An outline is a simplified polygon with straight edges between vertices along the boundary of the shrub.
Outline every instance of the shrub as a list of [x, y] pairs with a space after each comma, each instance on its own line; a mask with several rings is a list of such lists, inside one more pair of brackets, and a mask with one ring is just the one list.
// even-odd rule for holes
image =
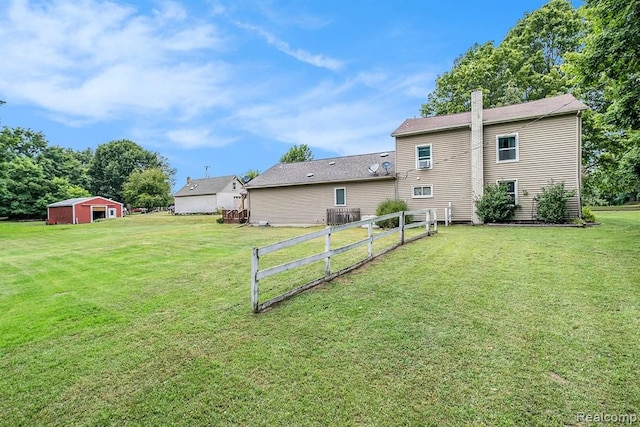
[[216, 219], [216, 222], [219, 224], [223, 224], [224, 222], [224, 218], [222, 217], [220, 217]]
[[485, 222], [505, 222], [513, 219], [517, 207], [512, 198], [508, 193], [508, 187], [504, 184], [490, 184], [485, 187], [483, 196], [475, 200], [476, 210], [479, 217]]
[[575, 190], [570, 191], [565, 189], [564, 182], [559, 182], [561, 183], [554, 184], [546, 188], [542, 188], [542, 192], [533, 199], [537, 202], [537, 218], [542, 221], [549, 223], [564, 223], [568, 218], [568, 200], [576, 194]]
[[582, 207], [582, 217], [585, 222], [592, 223], [596, 222], [597, 220], [595, 216], [589, 208], [585, 206], [586, 207]]
[[[407, 203], [403, 200], [390, 199], [386, 199], [378, 205], [376, 211], [376, 215], [379, 216], [402, 211], [407, 211], [408, 209]], [[393, 228], [398, 227], [399, 223], [399, 218], [393, 218], [385, 220], [376, 222], [377, 225], [383, 228]], [[405, 224], [411, 221], [411, 216], [405, 216]]]

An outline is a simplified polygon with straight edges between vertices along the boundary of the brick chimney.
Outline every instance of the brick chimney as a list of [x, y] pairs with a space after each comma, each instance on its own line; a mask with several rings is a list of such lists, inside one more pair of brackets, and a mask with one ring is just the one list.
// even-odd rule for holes
[[191, 181], [191, 177], [189, 176], [186, 177], [187, 184], [189, 184]]

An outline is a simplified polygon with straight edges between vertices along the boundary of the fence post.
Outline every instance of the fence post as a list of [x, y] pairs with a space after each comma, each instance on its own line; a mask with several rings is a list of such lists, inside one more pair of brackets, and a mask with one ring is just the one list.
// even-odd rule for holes
[[373, 255], [373, 221], [370, 221], [368, 225], [368, 240], [369, 238], [368, 247], [368, 256], [370, 259]]
[[427, 209], [426, 212], [425, 220], [426, 224], [426, 232], [428, 236], [430, 233], [430, 221], [431, 223], [430, 209]]
[[438, 227], [437, 220], [437, 210], [434, 209], [434, 219], [433, 217], [434, 225], [434, 232], [438, 233], [437, 232], [437, 225]]
[[255, 247], [252, 250], [251, 275], [251, 294], [252, 308], [254, 313], [258, 313], [259, 309], [259, 282], [257, 278], [257, 274], [259, 269], [259, 248]]
[[405, 212], [401, 211], [399, 215], [399, 225], [400, 241], [400, 245], [404, 245], [405, 235], [404, 236], [405, 229]]
[[[329, 233], [325, 235], [325, 253], [327, 253], [328, 254], [331, 250], [331, 227], [326, 227], [329, 229]], [[327, 256], [327, 258], [325, 258], [325, 277], [329, 277], [331, 273], [331, 261], [330, 256]]]

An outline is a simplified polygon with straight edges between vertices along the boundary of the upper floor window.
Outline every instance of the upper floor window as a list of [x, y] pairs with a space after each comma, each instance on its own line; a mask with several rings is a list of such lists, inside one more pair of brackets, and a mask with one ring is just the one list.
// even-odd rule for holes
[[429, 145], [416, 146], [416, 169], [432, 169], [432, 147], [429, 143]]
[[232, 185], [232, 190], [236, 190], [236, 182], [233, 182]]
[[512, 162], [519, 161], [518, 134], [513, 134], [509, 135], [499, 135], [496, 137], [497, 141], [497, 162]]

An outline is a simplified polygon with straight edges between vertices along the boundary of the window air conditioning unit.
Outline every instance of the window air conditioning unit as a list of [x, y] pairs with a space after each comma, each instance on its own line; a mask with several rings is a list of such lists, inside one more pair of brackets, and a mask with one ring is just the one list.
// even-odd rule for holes
[[431, 168], [431, 160], [419, 160], [418, 163], [418, 168], [421, 169], [427, 169]]

